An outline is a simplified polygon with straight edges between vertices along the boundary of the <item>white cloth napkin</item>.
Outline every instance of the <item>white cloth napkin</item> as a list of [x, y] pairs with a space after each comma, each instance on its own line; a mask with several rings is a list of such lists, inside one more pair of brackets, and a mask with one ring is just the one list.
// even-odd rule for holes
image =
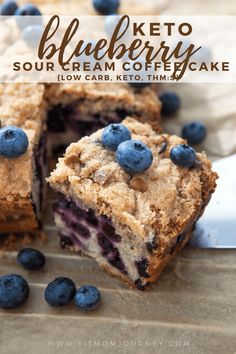
[[191, 247], [204, 248], [236, 248], [236, 153], [235, 155], [215, 161], [212, 168], [218, 173], [219, 177], [217, 181], [217, 187], [208, 206], [207, 207], [203, 216], [198, 223], [193, 237], [190, 243]]

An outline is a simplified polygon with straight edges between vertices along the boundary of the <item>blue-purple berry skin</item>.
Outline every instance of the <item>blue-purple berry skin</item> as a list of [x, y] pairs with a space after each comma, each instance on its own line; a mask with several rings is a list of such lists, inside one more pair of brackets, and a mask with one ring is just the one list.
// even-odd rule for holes
[[29, 248], [22, 248], [18, 253], [17, 258], [17, 262], [24, 268], [28, 270], [38, 270], [42, 268], [45, 264], [45, 256], [39, 251], [35, 249]]
[[0, 15], [3, 16], [10, 16], [14, 15], [14, 14], [18, 8], [17, 3], [15, 1], [11, 0], [4, 0], [0, 6]]
[[140, 141], [136, 140], [129, 140], [120, 144], [117, 149], [116, 153], [116, 157], [117, 161], [121, 168], [122, 168], [128, 173], [132, 174], [141, 173], [148, 169], [151, 165], [153, 160], [153, 155], [151, 151], [147, 145]]
[[104, 15], [109, 15], [117, 13], [118, 10], [120, 5], [120, 0], [93, 0], [93, 5], [95, 9], [99, 14]]
[[184, 125], [182, 129], [182, 137], [187, 140], [188, 144], [192, 145], [196, 145], [201, 144], [204, 140], [206, 136], [207, 133], [205, 125], [199, 121], [194, 121]]
[[121, 124], [111, 124], [109, 125], [103, 129], [102, 136], [102, 142], [105, 147], [114, 151], [116, 150], [119, 144], [127, 140], [131, 140], [131, 134], [129, 130], [125, 125]]
[[193, 167], [196, 161], [196, 153], [194, 149], [193, 148], [189, 146], [184, 144], [179, 144], [181, 145], [177, 145], [171, 149], [170, 154], [170, 158], [173, 163], [178, 166], [188, 168]]
[[[42, 15], [40, 11], [36, 5], [29, 3], [23, 5], [17, 9], [14, 15], [16, 16], [16, 21], [20, 30], [24, 30], [26, 28], [30, 26], [38, 25], [42, 25], [42, 20], [41, 15]], [[23, 21], [22, 16], [27, 16]], [[34, 18], [31, 17], [34, 16]]]
[[22, 33], [22, 37], [29, 47], [33, 48], [37, 48], [39, 44], [39, 42], [42, 36], [43, 32], [43, 26], [38, 24], [34, 25], [30, 25], [23, 29]]
[[16, 16], [40, 16], [42, 15], [40, 11], [34, 4], [28, 3], [27, 3], [18, 8], [15, 13]]
[[100, 301], [100, 292], [95, 286], [89, 285], [84, 285], [77, 290], [74, 298], [74, 302], [76, 306], [82, 310], [94, 310], [98, 305]]
[[135, 89], [138, 90], [140, 90], [151, 85], [151, 82], [129, 82], [129, 85]]
[[121, 18], [121, 16], [119, 15], [114, 14], [110, 14], [108, 17], [107, 15], [104, 21], [104, 27], [105, 31], [109, 38], [111, 38], [115, 29]]
[[60, 277], [55, 279], [47, 285], [46, 289], [44, 294], [46, 302], [51, 306], [54, 307], [58, 307], [66, 305], [70, 303], [73, 299], [75, 294], [76, 288], [75, 284], [74, 283], [71, 279], [64, 277]]
[[176, 93], [172, 92], [166, 92], [162, 94], [159, 97], [162, 104], [162, 108], [161, 113], [164, 115], [171, 115], [177, 113], [177, 112], [179, 109], [181, 104], [179, 96]]
[[0, 277], [0, 308], [7, 309], [13, 309], [18, 307], [22, 305], [27, 301], [29, 294], [29, 287], [27, 282], [22, 276], [15, 274], [8, 274], [10, 275], [5, 275]]
[[[130, 74], [133, 75], [139, 74], [141, 77], [141, 79], [145, 77], [147, 73], [148, 74], [154, 74], [154, 72], [153, 67], [152, 67], [148, 69], [149, 71], [146, 72], [145, 68], [146, 64], [146, 60], [143, 58], [139, 58], [134, 62], [129, 60], [130, 66]], [[133, 82], [129, 82], [129, 85], [133, 88], [137, 90], [141, 90], [151, 85], [153, 83], [151, 82], [147, 80], [148, 81], [141, 81]], [[142, 66], [141, 70], [137, 72], [133, 69], [133, 66], [135, 62], [138, 63], [140, 63]], [[151, 71], [149, 70], [151, 69]]]
[[0, 129], [0, 156], [9, 159], [20, 157], [22, 155], [27, 151], [29, 143], [28, 138], [26, 134], [21, 128], [14, 126], [7, 126]]

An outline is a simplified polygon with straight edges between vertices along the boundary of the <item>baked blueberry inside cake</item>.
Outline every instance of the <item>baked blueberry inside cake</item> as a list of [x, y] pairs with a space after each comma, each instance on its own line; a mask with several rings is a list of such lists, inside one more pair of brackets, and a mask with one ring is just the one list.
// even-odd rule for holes
[[67, 145], [74, 141], [76, 141], [84, 136], [89, 135], [111, 123], [118, 123], [122, 121], [128, 114], [127, 110], [117, 109], [113, 111], [83, 115], [78, 108], [79, 107], [57, 105], [48, 112], [47, 125], [50, 136], [52, 147], [52, 155], [60, 156], [60, 153], [64, 152]]
[[40, 221], [41, 217], [41, 214], [42, 210], [45, 200], [44, 201], [45, 195], [45, 187], [46, 189], [45, 183], [45, 179], [47, 175], [48, 171], [47, 166], [48, 166], [47, 155], [47, 134], [44, 130], [41, 134], [39, 141], [36, 145], [34, 149], [35, 171], [35, 189], [34, 187], [35, 195], [35, 200], [34, 204], [36, 208], [36, 212]]
[[128, 116], [132, 116], [143, 122], [149, 122], [156, 131], [160, 131], [160, 103], [153, 87], [147, 87], [141, 91], [134, 89], [128, 84], [88, 84], [84, 85], [80, 84], [72, 85], [50, 85], [46, 87], [45, 96], [48, 103], [48, 112], [47, 123], [50, 143], [53, 155], [64, 152], [64, 147], [84, 136], [89, 135], [111, 123], [118, 123]]
[[130, 114], [126, 110], [118, 109], [113, 112], [104, 112], [104, 114], [98, 114], [84, 116], [77, 110], [71, 106], [65, 106], [59, 105], [52, 108], [48, 113], [47, 125], [49, 132], [55, 133], [59, 133], [61, 132], [65, 133], [69, 130], [75, 131], [81, 137], [88, 135], [105, 126], [111, 123], [118, 123]]
[[69, 248], [73, 245], [73, 249], [82, 250], [86, 253], [86, 250], [92, 249], [93, 245], [94, 244], [98, 246], [102, 257], [106, 258], [107, 262], [126, 275], [127, 272], [120, 256], [118, 248], [121, 241], [121, 236], [117, 234], [111, 220], [104, 215], [96, 215], [94, 211], [85, 207], [82, 203], [76, 203], [72, 201], [66, 200], [64, 196], [61, 196], [60, 200], [54, 204], [54, 213], [57, 224], [61, 224], [59, 237], [61, 238], [60, 242], [63, 248]]
[[[211, 164], [204, 154], [197, 153], [190, 147], [186, 145], [184, 140], [176, 136], [159, 135], [147, 124], [143, 124], [132, 118], [126, 118], [121, 125], [130, 130], [130, 135], [126, 135], [126, 130], [117, 124], [113, 124], [79, 140], [68, 147], [63, 158], [60, 158], [56, 168], [52, 173], [49, 179], [51, 186], [60, 193], [60, 199], [54, 206], [55, 221], [58, 227], [62, 247], [81, 252], [96, 259], [101, 266], [113, 275], [142, 290], [149, 286], [155, 280], [166, 265], [189, 240], [195, 224], [208, 202], [215, 188], [216, 175], [211, 169]], [[114, 143], [118, 143], [115, 150]]]
[[[124, 118], [126, 112], [133, 112], [140, 120], [144, 120], [147, 113], [147, 119], [155, 128], [160, 130], [159, 118], [160, 106], [156, 92], [151, 88], [146, 88], [142, 93], [134, 90], [127, 84], [116, 84], [114, 89], [108, 84], [54, 84], [50, 85], [36, 84], [1, 84], [0, 89], [0, 102], [1, 106], [0, 119], [2, 127], [13, 125], [20, 128], [27, 135], [29, 142], [28, 150], [21, 156], [9, 160], [0, 156], [0, 176], [1, 180], [0, 191], [0, 234], [32, 232], [40, 227], [41, 212], [45, 185], [44, 180], [46, 175], [47, 167], [46, 155], [56, 155], [64, 153], [65, 149], [71, 142], [76, 141], [81, 137], [94, 131], [110, 122], [118, 122]], [[45, 131], [47, 129], [47, 140]]]

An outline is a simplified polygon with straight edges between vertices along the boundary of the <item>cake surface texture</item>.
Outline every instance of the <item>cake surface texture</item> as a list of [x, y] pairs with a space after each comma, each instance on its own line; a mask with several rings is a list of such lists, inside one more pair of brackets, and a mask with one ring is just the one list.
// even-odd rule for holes
[[184, 140], [176, 136], [158, 135], [149, 124], [144, 124], [132, 118], [127, 118], [123, 123], [130, 131], [133, 139], [144, 142], [151, 150], [153, 155], [153, 162], [150, 168], [141, 174], [131, 175], [126, 172], [117, 164], [114, 151], [106, 150], [101, 142], [102, 129], [69, 146], [63, 158], [60, 158], [56, 168], [49, 177], [49, 182], [53, 189], [61, 193], [61, 198], [54, 208], [56, 223], [59, 229], [62, 246], [94, 257], [102, 267], [112, 274], [137, 287], [142, 290], [156, 280], [164, 267], [183, 246], [187, 243], [196, 222], [203, 212], [215, 188], [215, 183], [217, 176], [211, 169], [211, 164], [204, 153], [197, 153], [197, 165], [191, 168], [183, 168], [175, 166], [170, 158], [170, 149], [179, 144], [183, 144]]
[[40, 139], [45, 130], [46, 109], [43, 97], [44, 93], [44, 85], [0, 84], [0, 119], [1, 127], [12, 125], [22, 128], [27, 135], [29, 142], [29, 146], [25, 154], [17, 158], [12, 159], [0, 158], [0, 233], [32, 231], [38, 227], [38, 222], [40, 211], [39, 198], [40, 200], [41, 186], [37, 185], [44, 178], [41, 163], [36, 157], [38, 155], [41, 160], [41, 154], [38, 150]]

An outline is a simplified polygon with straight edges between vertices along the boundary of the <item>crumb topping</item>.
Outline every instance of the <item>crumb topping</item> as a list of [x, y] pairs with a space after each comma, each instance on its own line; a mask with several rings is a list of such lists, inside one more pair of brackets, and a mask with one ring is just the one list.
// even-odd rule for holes
[[5, 199], [12, 202], [16, 199], [25, 198], [31, 193], [33, 176], [32, 157], [34, 145], [38, 142], [41, 131], [43, 128], [44, 121], [46, 116], [46, 106], [43, 98], [44, 92], [44, 85], [32, 84], [0, 84], [0, 120], [1, 126], [15, 125], [16, 126], [22, 128], [27, 135], [29, 142], [29, 146], [27, 152], [20, 157], [10, 160], [0, 157], [0, 199]]
[[128, 84], [118, 84], [111, 86], [108, 84], [53, 84], [49, 85], [37, 84], [14, 84], [0, 84], [0, 118], [1, 126], [11, 125], [15, 125], [22, 128], [28, 137], [29, 143], [29, 147], [26, 153], [21, 157], [10, 161], [0, 157], [0, 199], [12, 200], [29, 196], [32, 190], [33, 172], [32, 166], [33, 162], [32, 156], [34, 147], [37, 143], [41, 132], [44, 128], [47, 110], [53, 105], [61, 104], [64, 105], [73, 104], [78, 104], [80, 108], [81, 114], [86, 114], [101, 113], [110, 109], [122, 109], [133, 110], [137, 114], [150, 120], [157, 129], [160, 129], [159, 121], [160, 105], [156, 94], [153, 89], [149, 88], [142, 91], [142, 99], [140, 92], [136, 92], [130, 88]]
[[[158, 231], [162, 236], [176, 234], [176, 230], [181, 231], [188, 220], [200, 210], [205, 198], [215, 187], [216, 174], [211, 171], [211, 164], [204, 154], [196, 154], [201, 167], [189, 169], [178, 167], [172, 163], [169, 157], [171, 147], [185, 142], [177, 136], [159, 135], [147, 124], [143, 124], [132, 118], [127, 118], [123, 122], [132, 133], [132, 139], [142, 140], [152, 151], [154, 159], [150, 168], [143, 173], [132, 177], [121, 169], [115, 159], [115, 153], [104, 148], [101, 142], [102, 129], [88, 137], [82, 138], [79, 142], [71, 144], [67, 149], [64, 157], [60, 159], [56, 168], [49, 178], [49, 182], [53, 188], [76, 200], [81, 200], [88, 206], [100, 213], [112, 218], [114, 224], [119, 223], [130, 228], [135, 234], [143, 238], [148, 238]], [[161, 154], [159, 153], [164, 141], [167, 149]]]

